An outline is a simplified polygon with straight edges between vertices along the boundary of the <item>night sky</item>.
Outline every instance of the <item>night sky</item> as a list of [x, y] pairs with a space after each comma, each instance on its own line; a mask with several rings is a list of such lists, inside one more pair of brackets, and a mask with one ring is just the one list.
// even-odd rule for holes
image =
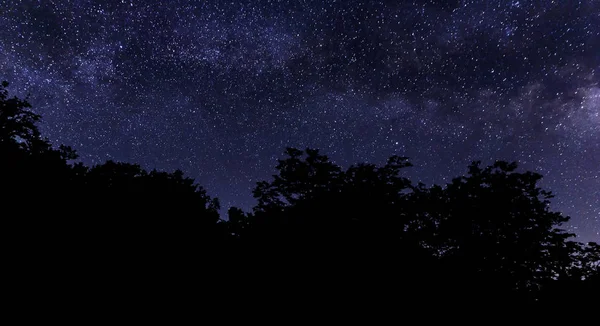
[[172, 171], [178, 167], [202, 184], [212, 196], [219, 197], [224, 208], [235, 205], [249, 210], [254, 203], [251, 193], [256, 181], [269, 179], [285, 147], [318, 148], [341, 165], [362, 162], [382, 163], [392, 154], [408, 156], [416, 166], [405, 171], [415, 181], [442, 184], [463, 173], [473, 159], [489, 163], [496, 159], [521, 162], [521, 167], [544, 174], [543, 186], [557, 194], [552, 207], [573, 217], [569, 229], [580, 235], [579, 241], [600, 240], [600, 0], [491, 1], [323, 1], [45, 0], [0, 0], [0, 79], [12, 82], [12, 93], [23, 96], [28, 93], [36, 111], [44, 116], [42, 130], [54, 144], [70, 144], [87, 164], [101, 163], [108, 159], [139, 163], [144, 167]]

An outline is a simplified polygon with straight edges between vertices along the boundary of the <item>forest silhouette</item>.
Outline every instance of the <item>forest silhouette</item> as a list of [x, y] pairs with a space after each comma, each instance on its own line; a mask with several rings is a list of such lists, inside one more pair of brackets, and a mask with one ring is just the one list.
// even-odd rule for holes
[[[567, 298], [597, 299], [600, 287], [600, 246], [595, 243], [578, 243], [561, 226], [570, 218], [549, 209], [552, 194], [538, 187], [541, 175], [531, 172], [520, 172], [516, 163], [498, 161], [487, 167], [476, 161], [468, 166], [466, 175], [457, 177], [445, 186], [416, 184], [401, 175], [411, 164], [406, 157], [391, 156], [385, 165], [357, 164], [344, 169], [316, 150], [287, 148], [272, 179], [258, 183], [253, 192], [258, 204], [249, 212], [230, 207], [226, 218], [219, 215], [219, 202], [179, 170], [172, 173], [145, 170], [140, 165], [110, 161], [90, 167], [78, 162], [76, 152], [67, 146], [54, 147], [40, 132], [37, 125], [41, 117], [33, 112], [27, 100], [9, 96], [8, 83], [3, 82], [0, 88], [0, 171], [4, 233], [10, 244], [7, 249], [18, 262], [43, 265], [47, 274], [75, 266], [84, 271], [86, 265], [99, 275], [105, 272], [116, 279], [140, 280], [148, 277], [148, 269], [179, 282], [192, 277], [223, 290], [234, 289], [248, 300], [255, 293], [269, 293], [273, 298], [306, 297], [311, 301], [341, 300], [351, 302], [379, 299], [386, 302], [453, 302], [458, 304], [489, 303], [517, 306], [563, 306]], [[106, 272], [115, 266], [128, 277]], [[110, 283], [104, 278], [94, 281], [98, 287]], [[36, 273], [24, 267], [23, 273]]]

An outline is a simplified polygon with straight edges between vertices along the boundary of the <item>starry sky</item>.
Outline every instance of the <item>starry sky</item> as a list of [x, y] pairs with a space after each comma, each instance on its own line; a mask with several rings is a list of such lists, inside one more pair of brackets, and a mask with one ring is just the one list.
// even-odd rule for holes
[[408, 156], [416, 166], [405, 171], [414, 181], [442, 184], [463, 173], [473, 159], [489, 163], [496, 159], [520, 162], [522, 168], [545, 174], [542, 185], [556, 194], [552, 207], [573, 217], [568, 229], [577, 233], [580, 241], [600, 241], [600, 1], [507, 0], [453, 1], [263, 0], [259, 1], [125, 0], [0, 0], [0, 79], [11, 82], [13, 94], [28, 95], [37, 112], [45, 116], [41, 129], [55, 144], [70, 144], [87, 164], [101, 163], [108, 159], [140, 163], [143, 167], [167, 170], [181, 169], [219, 198], [224, 208], [234, 205], [248, 210], [255, 203], [250, 193], [256, 181], [269, 179], [286, 146], [319, 148], [341, 166], [359, 162], [381, 163], [392, 154]]

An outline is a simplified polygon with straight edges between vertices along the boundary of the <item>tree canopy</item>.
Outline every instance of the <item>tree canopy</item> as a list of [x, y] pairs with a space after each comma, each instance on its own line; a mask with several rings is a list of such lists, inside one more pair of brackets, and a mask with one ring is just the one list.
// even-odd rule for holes
[[572, 240], [573, 235], [560, 228], [570, 218], [549, 208], [553, 194], [538, 186], [542, 176], [536, 173], [519, 171], [516, 163], [498, 161], [486, 167], [477, 161], [468, 166], [467, 173], [442, 186], [415, 184], [402, 174], [411, 164], [406, 157], [393, 156], [382, 166], [362, 163], [343, 168], [315, 149], [286, 148], [273, 179], [259, 182], [252, 193], [258, 202], [250, 213], [232, 206], [225, 218], [220, 218], [220, 203], [181, 171], [168, 172], [148, 171], [136, 164], [109, 161], [90, 167], [78, 162], [76, 152], [66, 146], [53, 147], [37, 128], [40, 116], [32, 112], [28, 101], [9, 96], [5, 81], [0, 87], [0, 184], [4, 225], [10, 232], [9, 239], [35, 259], [61, 261], [66, 263], [75, 257], [102, 257], [107, 264], [118, 261], [132, 265], [167, 260], [172, 268], [218, 269], [226, 282], [250, 285], [257, 281], [277, 283], [291, 293], [310, 288], [314, 296], [332, 286], [337, 294], [382, 289], [427, 300], [492, 301], [550, 304], [568, 296], [595, 296], [600, 278], [600, 246], [595, 243], [583, 244]]

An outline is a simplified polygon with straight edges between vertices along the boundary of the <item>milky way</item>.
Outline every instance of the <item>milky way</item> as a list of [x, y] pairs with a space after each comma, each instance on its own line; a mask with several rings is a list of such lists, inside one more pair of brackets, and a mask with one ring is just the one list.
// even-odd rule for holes
[[341, 1], [265, 1], [9, 0], [0, 2], [0, 78], [12, 83], [15, 94], [31, 94], [30, 101], [44, 117], [43, 132], [54, 142], [73, 146], [86, 164], [100, 163], [108, 159], [141, 163], [144, 167], [171, 170], [180, 168], [206, 187], [211, 195], [219, 197], [224, 207], [235, 205], [248, 209], [254, 203], [250, 192], [256, 181], [268, 179], [285, 146], [318, 148], [342, 165], [365, 161], [379, 163], [392, 154], [409, 156], [415, 167], [406, 172], [413, 178], [428, 183], [443, 183], [465, 172], [469, 161], [501, 159], [520, 162], [522, 168], [545, 174], [543, 186], [555, 192], [554, 208], [573, 217], [569, 228], [578, 233], [583, 241], [600, 239], [600, 1]]

